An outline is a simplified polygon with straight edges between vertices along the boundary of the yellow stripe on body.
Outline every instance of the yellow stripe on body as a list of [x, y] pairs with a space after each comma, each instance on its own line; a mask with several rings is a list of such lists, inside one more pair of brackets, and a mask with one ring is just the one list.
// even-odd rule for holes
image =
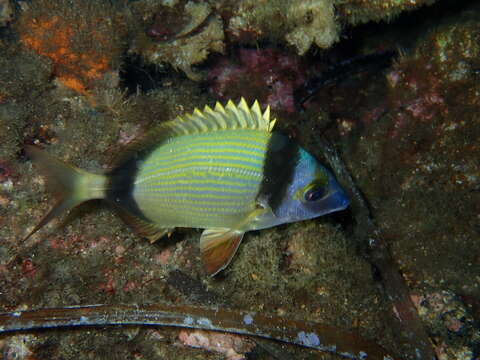
[[156, 168], [162, 163], [173, 163], [198, 158], [206, 158], [204, 157], [232, 160], [238, 160], [260, 164], [263, 162], [264, 153], [259, 151], [260, 152], [249, 151], [241, 149], [235, 149], [227, 152], [238, 155], [221, 155], [225, 151], [222, 149], [204, 149], [200, 150], [196, 148], [187, 147], [185, 151], [181, 152], [174, 152], [167, 154], [160, 154], [149, 160], [149, 162], [143, 166], [143, 170], [147, 171]]
[[243, 195], [251, 190], [246, 186], [240, 187], [241, 185], [237, 182], [233, 182], [214, 179], [209, 179], [208, 185], [199, 184], [197, 180], [177, 180], [170, 181], [160, 181], [149, 187], [152, 192], [164, 192], [166, 193], [179, 191], [179, 187], [192, 191], [219, 192], [219, 186], [227, 186], [229, 193]]
[[[246, 188], [239, 191], [236, 189], [228, 189], [228, 192], [221, 192], [218, 188], [213, 191], [207, 191], [202, 187], [198, 186], [196, 187], [190, 187], [186, 188], [184, 187], [172, 189], [174, 191], [166, 191], [162, 188], [161, 190], [156, 190], [145, 192], [149, 194], [147, 195], [153, 196], [157, 199], [171, 199], [175, 200], [178, 198], [186, 199], [190, 198], [195, 199], [207, 199], [209, 198], [222, 200], [225, 199], [233, 199], [238, 200], [247, 195], [251, 192], [251, 189]], [[141, 191], [137, 191], [137, 194], [141, 193]]]
[[255, 205], [245, 206], [241, 209], [234, 210], [232, 208], [205, 206], [199, 204], [197, 207], [193, 207], [188, 204], [171, 204], [167, 206], [155, 202], [150, 199], [153, 203], [153, 209], [149, 203], [142, 204], [142, 210], [148, 218], [157, 224], [166, 227], [183, 227], [206, 228], [225, 227], [232, 228], [243, 222], [244, 219], [256, 209]]
[[[250, 205], [257, 193], [262, 176], [260, 171], [250, 172], [245, 174], [243, 169], [227, 167], [223, 168], [209, 166], [202, 169], [193, 165], [191, 167], [175, 174], [176, 180], [166, 180], [162, 177], [163, 173], [159, 173], [154, 176], [149, 176], [138, 181], [135, 186], [135, 197], [138, 199], [153, 199], [159, 203], [164, 199], [168, 202], [180, 202], [197, 201], [208, 198], [212, 199], [209, 203], [225, 203], [224, 199], [229, 199], [240, 206], [245, 206]], [[179, 179], [179, 175], [184, 179], [190, 179], [185, 182]], [[218, 185], [215, 187], [211, 185]]]
[[[255, 209], [255, 200], [262, 177], [264, 153], [239, 147], [243, 144], [225, 130], [223, 136], [215, 136], [213, 140], [203, 136], [173, 138], [152, 153], [141, 167], [135, 182], [134, 196], [140, 208], [148, 218], [164, 226], [211, 227], [226, 227], [239, 222]], [[263, 149], [265, 149], [269, 137], [262, 132], [256, 131], [262, 135], [255, 137], [263, 140]], [[227, 137], [236, 141], [226, 141]]]
[[134, 195], [138, 205], [147, 218], [158, 224], [168, 227], [196, 227], [200, 228], [213, 227], [228, 227], [238, 223], [255, 209], [255, 198], [258, 191], [258, 184], [243, 195], [234, 197], [227, 193], [221, 196], [217, 195], [213, 196], [207, 193], [204, 197], [182, 190], [176, 193], [177, 197], [163, 197], [161, 192], [157, 193], [161, 196], [156, 196], [150, 192], [140, 192], [135, 190]]
[[[229, 160], [238, 160], [257, 164], [262, 162], [265, 152], [266, 142], [264, 137], [263, 142], [255, 145], [249, 143], [238, 141], [223, 141], [224, 137], [204, 140], [204, 136], [199, 140], [186, 135], [182, 141], [170, 142], [163, 145], [152, 154], [142, 167], [146, 172], [159, 167], [163, 162], [164, 164], [184, 161], [197, 158], [215, 158]], [[225, 155], [225, 153], [234, 154], [236, 155]]]
[[[227, 136], [224, 136], [212, 139], [205, 139], [204, 137], [197, 139], [193, 136], [189, 136], [188, 139], [183, 140], [182, 142], [169, 140], [162, 145], [162, 151], [167, 152], [171, 150], [174, 152], [179, 153], [186, 151], [193, 147], [200, 147], [204, 149], [211, 147], [237, 148], [241, 149], [256, 150], [263, 153], [265, 149], [265, 136], [254, 138], [248, 136], [238, 137]], [[252, 153], [256, 153], [253, 150]]]
[[[263, 163], [263, 159], [253, 160], [246, 161], [244, 157], [232, 155], [216, 155], [212, 154], [208, 156], [208, 161], [204, 161], [206, 156], [200, 155], [193, 155], [175, 159], [167, 161], [163, 161], [164, 164], [168, 164], [168, 166], [164, 167], [157, 165], [154, 171], [154, 167], [150, 167], [150, 172], [147, 167], [142, 168], [142, 174], [148, 174], [148, 176], [154, 175], [161, 172], [166, 172], [166, 173], [180, 169], [192, 167], [199, 167], [211, 165], [214, 159], [215, 167], [234, 167], [252, 171], [257, 171], [260, 165], [260, 169]], [[234, 161], [240, 161], [245, 163], [237, 163]], [[185, 164], [181, 163], [185, 162]]]
[[[226, 130], [210, 134], [190, 135], [173, 138], [154, 151], [142, 165], [135, 183], [139, 184], [154, 176], [160, 175], [163, 179], [168, 179], [170, 175], [190, 168], [211, 171], [215, 171], [211, 165], [220, 168], [228, 168], [219, 171], [235, 172], [240, 179], [247, 179], [249, 173], [255, 173], [253, 177], [261, 176], [263, 161], [270, 133], [266, 133], [262, 131], [247, 130], [235, 131]], [[236, 144], [241, 145], [240, 138], [249, 141], [253, 138], [259, 140], [258, 144], [263, 146], [261, 153], [253, 152], [232, 146], [224, 139], [231, 139], [236, 140]], [[219, 178], [224, 178], [226, 174], [218, 174]], [[239, 137], [238, 132], [244, 133]]]
[[[230, 164], [226, 164], [223, 166], [213, 166], [207, 162], [197, 162], [199, 163], [181, 165], [170, 168], [164, 172], [165, 168], [153, 173], [148, 173], [146, 176], [140, 173], [135, 182], [135, 187], [161, 185], [163, 180], [172, 180], [181, 177], [195, 176], [202, 177], [209, 177], [213, 180], [222, 181], [225, 177], [227, 181], [236, 180], [255, 181], [261, 179], [262, 173], [256, 169], [246, 168], [234, 166]], [[158, 181], [153, 182], [154, 178]]]

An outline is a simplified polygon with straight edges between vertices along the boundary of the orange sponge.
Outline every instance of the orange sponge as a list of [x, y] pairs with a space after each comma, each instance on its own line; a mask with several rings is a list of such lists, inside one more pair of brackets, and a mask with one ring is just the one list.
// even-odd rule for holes
[[105, 8], [95, 14], [91, 6], [86, 8], [70, 9], [66, 1], [57, 1], [56, 7], [47, 12], [37, 9], [27, 10], [22, 16], [17, 30], [23, 44], [37, 53], [50, 59], [53, 64], [53, 73], [59, 81], [68, 87], [83, 95], [90, 96], [96, 80], [100, 79], [108, 72], [113, 71], [121, 52], [118, 37], [118, 31], [114, 31], [112, 19], [105, 12]]

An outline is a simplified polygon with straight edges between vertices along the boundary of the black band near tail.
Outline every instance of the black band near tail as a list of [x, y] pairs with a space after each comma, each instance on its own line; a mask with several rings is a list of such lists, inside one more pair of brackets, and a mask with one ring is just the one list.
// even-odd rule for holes
[[257, 197], [259, 199], [266, 200], [274, 213], [281, 203], [286, 193], [286, 191], [293, 178], [295, 168], [298, 162], [300, 153], [300, 146], [286, 136], [278, 133], [273, 133], [267, 146], [267, 150], [263, 170], [263, 177]]
[[106, 199], [112, 203], [133, 215], [145, 221], [150, 221], [142, 212], [139, 207], [133, 196], [134, 185], [139, 169], [138, 167], [150, 153], [150, 152], [139, 152], [129, 159], [111, 171], [108, 175], [109, 181], [106, 194]]

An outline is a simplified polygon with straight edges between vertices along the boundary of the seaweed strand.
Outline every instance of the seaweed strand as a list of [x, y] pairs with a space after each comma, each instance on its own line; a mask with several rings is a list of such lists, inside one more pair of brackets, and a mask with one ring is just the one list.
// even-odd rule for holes
[[9, 312], [0, 314], [0, 333], [64, 327], [95, 326], [128, 325], [180, 327], [224, 332], [270, 339], [336, 354], [348, 359], [358, 359], [381, 360], [394, 359], [389, 353], [380, 346], [363, 338], [352, 332], [347, 332], [331, 326], [308, 321], [298, 321], [250, 312], [180, 305], [170, 305], [157, 304], [139, 307], [132, 305], [91, 305]]

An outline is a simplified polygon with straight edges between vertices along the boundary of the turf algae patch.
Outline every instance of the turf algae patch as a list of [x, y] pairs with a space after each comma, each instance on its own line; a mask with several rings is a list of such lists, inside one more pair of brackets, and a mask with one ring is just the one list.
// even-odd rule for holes
[[384, 314], [388, 312], [387, 304], [378, 292], [368, 264], [358, 256], [354, 247], [336, 227], [323, 221], [318, 222], [312, 221], [301, 224], [292, 224], [288, 229], [263, 231], [250, 235], [240, 249], [237, 257], [226, 271], [226, 277], [222, 282], [209, 281], [207, 285], [217, 292], [223, 294], [234, 303], [246, 305], [252, 310], [262, 312], [272, 309], [279, 315], [313, 319], [345, 328], [361, 328], [363, 333], [373, 338], [381, 332], [384, 342], [394, 336], [383, 326]]
[[33, 116], [39, 112], [43, 112], [46, 104], [39, 101], [48, 89], [48, 81], [51, 69], [50, 64], [34, 54], [26, 54], [22, 52], [20, 47], [16, 44], [0, 43], [0, 127], [2, 130], [0, 132], [0, 157], [4, 160], [13, 160], [16, 154], [21, 148], [23, 131], [25, 126], [28, 126]]

